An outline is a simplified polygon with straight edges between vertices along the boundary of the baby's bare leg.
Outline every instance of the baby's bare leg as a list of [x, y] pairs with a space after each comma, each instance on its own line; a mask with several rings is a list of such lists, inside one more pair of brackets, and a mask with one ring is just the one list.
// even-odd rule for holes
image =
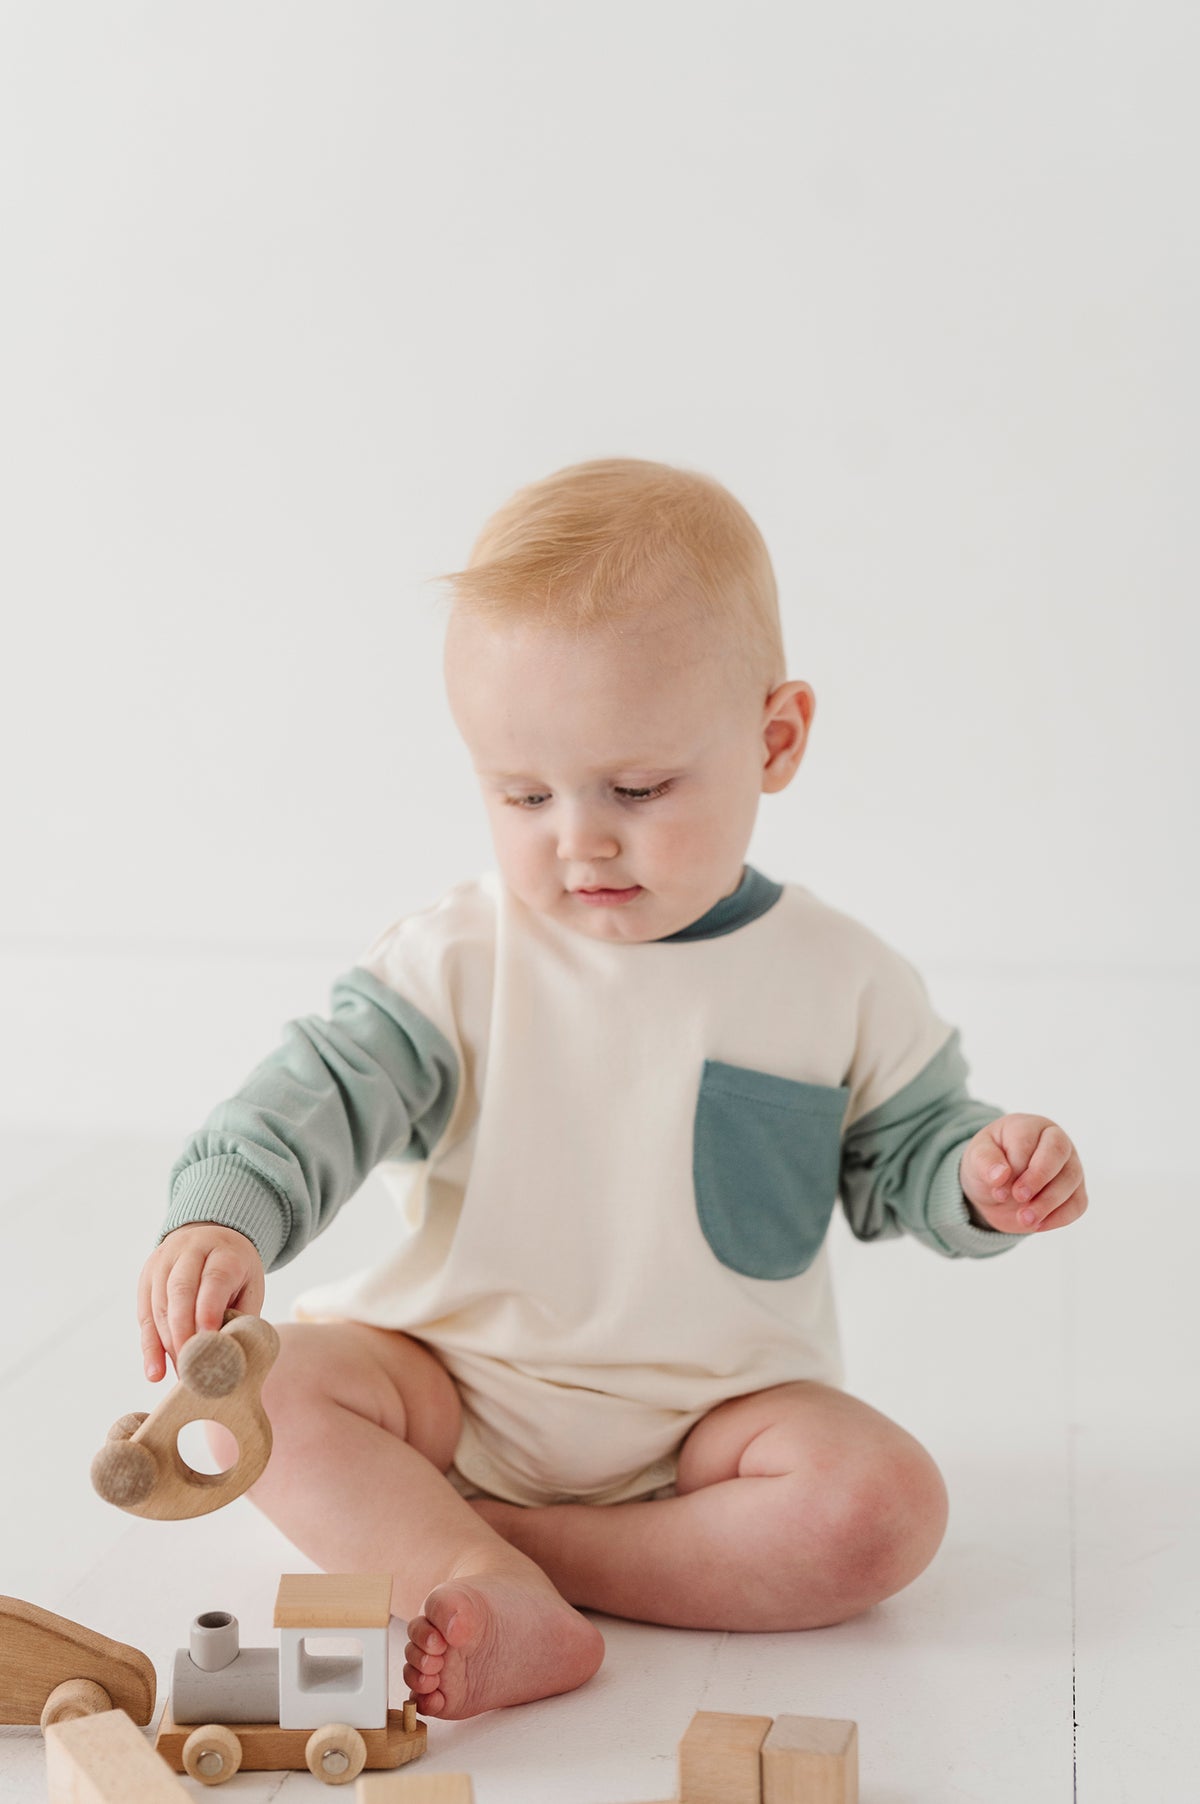
[[[392, 1612], [409, 1619], [410, 1642], [404, 1676], [424, 1714], [457, 1717], [572, 1689], [596, 1671], [604, 1655], [600, 1632], [565, 1601], [540, 1569], [481, 1520], [444, 1475], [452, 1461], [461, 1426], [461, 1405], [451, 1376], [426, 1346], [403, 1334], [350, 1321], [280, 1326], [281, 1351], [263, 1386], [263, 1404], [272, 1425], [272, 1459], [248, 1495], [299, 1549], [326, 1571], [393, 1573]], [[212, 1424], [208, 1440], [221, 1463], [232, 1463], [237, 1451], [227, 1432]]]
[[733, 1630], [787, 1630], [830, 1625], [854, 1616], [909, 1584], [929, 1563], [944, 1537], [948, 1507], [945, 1487], [935, 1462], [913, 1437], [878, 1411], [837, 1389], [808, 1380], [727, 1400], [698, 1422], [681, 1448], [675, 1498], [601, 1506], [574, 1504], [524, 1509], [479, 1499], [470, 1506], [540, 1565], [567, 1599], [582, 1608], [673, 1626]]

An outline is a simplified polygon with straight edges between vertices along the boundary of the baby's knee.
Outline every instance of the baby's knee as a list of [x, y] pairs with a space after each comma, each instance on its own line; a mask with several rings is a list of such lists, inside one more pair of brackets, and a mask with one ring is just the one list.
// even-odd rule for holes
[[942, 1475], [933, 1458], [915, 1440], [895, 1445], [874, 1463], [847, 1475], [826, 1522], [826, 1558], [840, 1578], [849, 1616], [891, 1596], [915, 1580], [930, 1564], [943, 1540], [948, 1522], [948, 1495]]
[[444, 1471], [451, 1463], [461, 1430], [462, 1411], [457, 1389], [448, 1372], [428, 1347], [406, 1334], [351, 1320], [280, 1325], [280, 1353], [264, 1384], [261, 1398], [274, 1434], [308, 1453], [314, 1441], [319, 1447], [333, 1417], [343, 1413], [360, 1418], [387, 1434], [409, 1443]]
[[283, 1428], [295, 1417], [306, 1417], [326, 1396], [338, 1363], [330, 1357], [333, 1350], [328, 1337], [321, 1332], [323, 1324], [284, 1323], [277, 1325], [279, 1351], [263, 1382], [261, 1399], [274, 1433]]

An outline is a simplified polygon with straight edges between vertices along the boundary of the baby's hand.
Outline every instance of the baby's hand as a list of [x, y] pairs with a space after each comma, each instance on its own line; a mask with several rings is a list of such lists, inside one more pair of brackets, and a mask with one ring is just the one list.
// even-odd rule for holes
[[1068, 1225], [1083, 1215], [1088, 1203], [1081, 1162], [1070, 1138], [1052, 1120], [1032, 1114], [1008, 1114], [982, 1128], [967, 1145], [960, 1166], [960, 1185], [972, 1208], [986, 1225], [1009, 1234], [1038, 1233]]
[[262, 1261], [251, 1239], [237, 1231], [217, 1223], [188, 1223], [170, 1232], [146, 1261], [138, 1280], [137, 1311], [146, 1376], [156, 1382], [165, 1375], [167, 1354], [177, 1369], [179, 1352], [196, 1331], [222, 1328], [226, 1308], [234, 1307], [246, 1313], [259, 1314], [265, 1295], [265, 1275]]

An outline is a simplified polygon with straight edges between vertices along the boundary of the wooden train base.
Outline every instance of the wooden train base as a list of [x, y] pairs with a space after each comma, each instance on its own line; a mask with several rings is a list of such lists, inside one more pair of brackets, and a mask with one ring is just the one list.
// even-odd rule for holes
[[240, 1770], [256, 1771], [304, 1768], [329, 1785], [350, 1783], [362, 1769], [394, 1769], [417, 1758], [426, 1751], [427, 1730], [411, 1702], [401, 1710], [388, 1710], [386, 1727], [356, 1729], [335, 1722], [316, 1729], [282, 1729], [278, 1723], [175, 1724], [168, 1699], [155, 1740], [155, 1750], [175, 1772], [185, 1772], [207, 1785], [222, 1784]]

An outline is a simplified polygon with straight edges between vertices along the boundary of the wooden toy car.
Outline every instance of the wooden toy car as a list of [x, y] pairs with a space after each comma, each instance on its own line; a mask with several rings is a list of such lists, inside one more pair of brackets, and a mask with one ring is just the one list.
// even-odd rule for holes
[[157, 1695], [155, 1667], [144, 1653], [36, 1605], [10, 1596], [0, 1596], [0, 1725], [39, 1723], [43, 1730], [50, 1724], [121, 1708], [139, 1725], [149, 1724]]
[[[391, 1575], [283, 1575], [277, 1595], [274, 1622], [280, 1633], [280, 1649], [240, 1647], [236, 1619], [224, 1611], [207, 1612], [193, 1620], [189, 1647], [176, 1652], [171, 1690], [154, 1744], [169, 1766], [210, 1786], [223, 1783], [239, 1770], [272, 1770], [305, 1767], [326, 1784], [348, 1784], [365, 1768], [395, 1768], [422, 1755], [428, 1733], [411, 1701], [398, 1711], [387, 1708], [388, 1653]], [[361, 1655], [312, 1651], [310, 1640], [350, 1637], [360, 1645]]]

